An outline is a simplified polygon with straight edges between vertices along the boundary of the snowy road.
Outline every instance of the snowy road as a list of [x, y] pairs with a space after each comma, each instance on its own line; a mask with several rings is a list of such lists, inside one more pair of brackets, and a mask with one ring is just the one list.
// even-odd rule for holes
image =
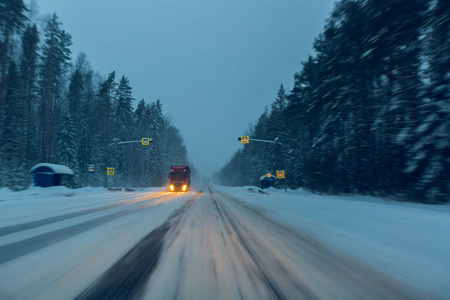
[[[137, 193], [99, 193], [98, 200], [95, 195], [76, 195], [64, 200], [55, 201], [46, 196], [53, 208], [46, 212], [39, 211], [40, 219], [26, 209], [19, 210], [16, 204], [2, 203], [4, 209], [0, 225], [0, 299], [242, 299], [430, 299], [421, 292], [371, 268], [348, 255], [335, 251], [301, 230], [284, 225], [233, 195], [208, 188], [202, 192], [170, 193], [159, 190]], [[22, 203], [33, 207], [37, 203], [21, 198]], [[111, 195], [109, 201], [102, 200], [101, 195]]]
[[143, 299], [338, 299], [404, 299], [421, 298], [396, 282], [362, 266], [352, 259], [334, 253], [306, 235], [280, 225], [267, 218], [258, 211], [244, 205], [236, 199], [225, 194], [206, 190], [191, 206], [167, 232], [160, 263], [149, 281]]

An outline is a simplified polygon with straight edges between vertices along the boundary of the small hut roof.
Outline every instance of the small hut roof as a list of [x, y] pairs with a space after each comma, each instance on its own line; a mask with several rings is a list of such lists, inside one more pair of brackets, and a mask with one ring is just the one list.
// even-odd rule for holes
[[30, 173], [33, 173], [37, 171], [37, 169], [41, 168], [42, 167], [46, 167], [50, 169], [56, 174], [63, 174], [72, 175], [75, 173], [68, 167], [63, 165], [47, 163], [40, 163], [36, 165], [30, 170]]
[[267, 177], [266, 175], [261, 176], [260, 179], [260, 180], [269, 179], [276, 179], [276, 177], [275, 176], [271, 174], [271, 177]]

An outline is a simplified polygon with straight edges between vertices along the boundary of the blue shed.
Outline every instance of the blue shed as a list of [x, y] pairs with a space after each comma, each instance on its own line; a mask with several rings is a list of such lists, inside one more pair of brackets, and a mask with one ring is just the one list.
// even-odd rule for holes
[[61, 175], [74, 175], [74, 173], [69, 167], [62, 165], [47, 163], [41, 163], [34, 166], [30, 171], [30, 173], [34, 174], [34, 178], [35, 186], [46, 187], [57, 186], [61, 185]]
[[260, 177], [261, 185], [261, 189], [263, 189], [271, 187], [275, 187], [276, 179], [276, 177], [275, 176], [270, 174], [270, 177], [269, 177], [266, 175], [264, 175]]

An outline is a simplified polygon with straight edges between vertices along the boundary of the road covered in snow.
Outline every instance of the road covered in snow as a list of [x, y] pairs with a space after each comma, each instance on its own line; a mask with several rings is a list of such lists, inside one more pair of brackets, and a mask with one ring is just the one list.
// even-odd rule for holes
[[270, 190], [265, 193], [254, 187], [231, 188], [223, 187], [207, 187], [202, 190], [185, 193], [170, 193], [163, 189], [143, 189], [132, 191], [111, 192], [100, 188], [69, 189], [58, 187], [45, 189], [37, 188], [15, 193], [0, 189], [0, 299], [306, 299], [444, 299], [450, 292], [447, 282], [450, 272], [449, 246], [450, 242], [450, 211], [448, 206], [429, 206], [364, 197], [321, 196], [303, 191]]

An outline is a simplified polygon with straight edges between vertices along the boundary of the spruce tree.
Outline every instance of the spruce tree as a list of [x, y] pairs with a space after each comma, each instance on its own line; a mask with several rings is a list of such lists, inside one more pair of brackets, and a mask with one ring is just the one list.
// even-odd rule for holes
[[5, 116], [5, 99], [7, 84], [7, 72], [9, 67], [12, 44], [14, 33], [23, 27], [26, 20], [25, 14], [27, 10], [23, 0], [3, 0], [0, 4], [0, 138], [2, 137], [4, 130], [3, 123]]
[[36, 122], [37, 92], [37, 66], [39, 57], [38, 52], [39, 35], [36, 25], [28, 25], [22, 36], [22, 50], [20, 64], [20, 82], [21, 96], [23, 100], [24, 117], [26, 120], [25, 140], [26, 162], [29, 167], [38, 160], [36, 154], [38, 149], [33, 147], [37, 144], [35, 131], [33, 133], [33, 126]]
[[69, 178], [65, 183], [69, 187], [74, 188], [78, 187], [79, 171], [77, 157], [78, 159], [78, 147], [76, 141], [77, 135], [77, 131], [74, 123], [70, 114], [71, 113], [65, 113], [61, 118], [57, 127], [57, 141], [53, 161], [58, 164], [65, 165], [72, 169], [74, 171], [75, 175]]
[[450, 189], [450, 140], [450, 38], [450, 2], [439, 0], [432, 9], [428, 30], [431, 31], [426, 50], [429, 57], [429, 76], [430, 84], [424, 88], [424, 99], [420, 107], [421, 112], [421, 119], [414, 132], [417, 136], [417, 140], [408, 151], [410, 157], [406, 169], [407, 173], [415, 175], [418, 181], [412, 183], [410, 188], [416, 192], [421, 200], [432, 203], [449, 201]]
[[60, 28], [62, 24], [56, 14], [53, 14], [51, 18], [46, 21], [46, 26], [44, 31], [45, 37], [45, 41], [42, 48], [42, 55], [40, 69], [40, 94], [41, 106], [40, 108], [41, 122], [40, 126], [41, 160], [49, 162], [52, 156], [53, 146], [55, 135], [55, 128], [57, 116], [57, 104], [62, 95], [63, 83], [64, 77], [70, 65], [70, 56], [71, 52], [69, 48], [72, 43], [70, 35]]
[[132, 124], [133, 116], [133, 111], [132, 104], [134, 100], [132, 93], [132, 89], [130, 85], [129, 80], [123, 75], [117, 87], [116, 93], [115, 106], [115, 123], [116, 132], [119, 138], [123, 140], [127, 139], [130, 133], [129, 129]]
[[[113, 105], [117, 83], [115, 81], [115, 73], [114, 71], [109, 74], [107, 79], [99, 84], [98, 91], [93, 107], [94, 116], [93, 131], [95, 134], [92, 150], [93, 154], [92, 161], [102, 167], [97, 168], [102, 171], [95, 174], [99, 180], [106, 180], [106, 170], [112, 150], [108, 146], [115, 137], [113, 125]], [[96, 174], [102, 174], [99, 176]]]
[[4, 124], [5, 130], [3, 140], [3, 157], [5, 160], [3, 167], [8, 171], [4, 176], [7, 178], [6, 185], [13, 190], [19, 190], [24, 189], [29, 185], [27, 168], [25, 158], [25, 145], [26, 120], [23, 115], [25, 115], [20, 94], [20, 82], [19, 75], [16, 64], [12, 60], [8, 70], [6, 83], [7, 88], [5, 98], [5, 107], [7, 112]]

